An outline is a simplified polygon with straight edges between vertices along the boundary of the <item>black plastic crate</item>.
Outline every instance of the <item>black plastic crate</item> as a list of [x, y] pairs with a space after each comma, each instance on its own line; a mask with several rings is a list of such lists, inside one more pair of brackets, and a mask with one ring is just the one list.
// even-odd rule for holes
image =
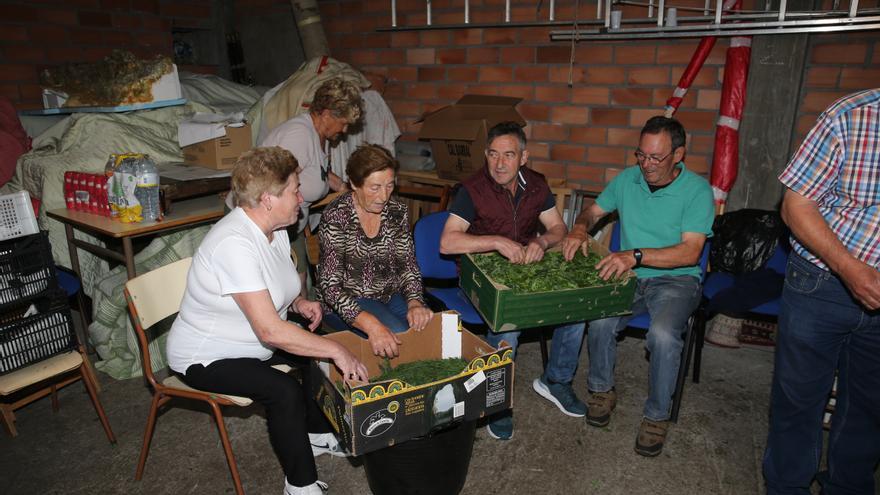
[[19, 305], [28, 300], [42, 295], [49, 289], [57, 287], [55, 267], [47, 232], [39, 233], [12, 239], [0, 241], [0, 310], [15, 305]]
[[[76, 348], [77, 342], [66, 294], [62, 291], [55, 289], [30, 304], [21, 305], [0, 314], [0, 375], [4, 374]], [[25, 316], [32, 307], [36, 310], [36, 314]]]

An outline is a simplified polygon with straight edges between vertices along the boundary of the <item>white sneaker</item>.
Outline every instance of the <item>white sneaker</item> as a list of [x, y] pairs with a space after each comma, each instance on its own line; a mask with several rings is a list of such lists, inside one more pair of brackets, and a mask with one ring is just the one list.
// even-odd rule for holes
[[316, 457], [326, 453], [338, 457], [345, 457], [349, 455], [338, 441], [334, 434], [329, 432], [320, 434], [310, 433], [309, 434], [313, 455]]
[[285, 487], [283, 495], [324, 495], [324, 493], [328, 488], [328, 484], [321, 481], [317, 481], [309, 485], [302, 487], [297, 487], [290, 484], [285, 479]]

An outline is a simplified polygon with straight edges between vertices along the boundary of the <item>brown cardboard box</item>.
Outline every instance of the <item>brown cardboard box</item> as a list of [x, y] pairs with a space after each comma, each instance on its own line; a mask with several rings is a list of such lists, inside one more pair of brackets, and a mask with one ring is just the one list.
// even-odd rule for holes
[[226, 127], [226, 136], [196, 143], [182, 148], [185, 163], [222, 170], [231, 169], [240, 155], [252, 148], [251, 124], [246, 124], [240, 127]]
[[503, 121], [514, 121], [524, 126], [527, 122], [514, 108], [521, 99], [512, 97], [473, 95], [465, 95], [454, 104], [435, 111], [425, 116], [419, 134], [419, 139], [430, 141], [434, 160], [437, 164], [437, 173], [440, 178], [462, 180], [471, 175], [485, 164], [486, 133], [491, 127]]
[[[396, 380], [377, 382], [343, 382], [337, 368], [326, 361], [313, 360], [310, 376], [312, 393], [348, 451], [356, 456], [409, 440], [456, 421], [471, 421], [512, 407], [514, 371], [513, 352], [509, 347], [495, 348], [460, 326], [456, 312], [437, 313], [423, 331], [410, 330], [397, 335], [404, 344], [399, 347], [401, 355], [390, 362], [394, 366], [412, 361], [442, 358], [444, 346], [449, 350], [459, 344], [461, 357], [469, 363], [460, 373], [431, 383], [415, 386]], [[325, 337], [342, 344], [364, 363], [371, 377], [380, 375], [380, 365], [384, 359], [374, 356], [368, 341], [351, 332], [338, 332]]]

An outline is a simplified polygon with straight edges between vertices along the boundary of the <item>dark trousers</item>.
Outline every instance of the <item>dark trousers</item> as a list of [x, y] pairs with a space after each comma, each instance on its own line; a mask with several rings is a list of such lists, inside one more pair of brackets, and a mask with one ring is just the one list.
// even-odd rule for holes
[[837, 401], [828, 442], [828, 471], [818, 475], [824, 495], [853, 494], [874, 494], [874, 472], [880, 459], [880, 311], [867, 312], [853, 300], [846, 288], [836, 276], [819, 268], [794, 253], [789, 259], [783, 292], [775, 359], [768, 440], [763, 465], [769, 495], [794, 494], [808, 495], [821, 458], [823, 437], [822, 428], [823, 411], [832, 387], [835, 369], [838, 373]]
[[[281, 464], [288, 482], [296, 486], [305, 486], [313, 483], [318, 479], [308, 434], [330, 432], [329, 425], [307, 390], [308, 384], [309, 363], [307, 359], [277, 351], [267, 362], [252, 358], [225, 359], [216, 361], [206, 367], [200, 364], [190, 365], [182, 379], [188, 385], [206, 391], [248, 397], [265, 407], [270, 442]], [[304, 376], [305, 387], [295, 378], [272, 368], [276, 364], [285, 364], [300, 368]]]

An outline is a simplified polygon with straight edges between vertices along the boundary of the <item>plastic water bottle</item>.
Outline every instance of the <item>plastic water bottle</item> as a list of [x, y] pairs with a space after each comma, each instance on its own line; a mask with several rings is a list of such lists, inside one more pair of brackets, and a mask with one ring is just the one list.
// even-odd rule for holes
[[150, 159], [148, 155], [145, 155], [139, 162], [137, 169], [137, 185], [135, 191], [135, 196], [141, 205], [143, 221], [155, 221], [159, 218], [161, 213], [159, 187], [159, 175], [158, 170], [154, 162]]

